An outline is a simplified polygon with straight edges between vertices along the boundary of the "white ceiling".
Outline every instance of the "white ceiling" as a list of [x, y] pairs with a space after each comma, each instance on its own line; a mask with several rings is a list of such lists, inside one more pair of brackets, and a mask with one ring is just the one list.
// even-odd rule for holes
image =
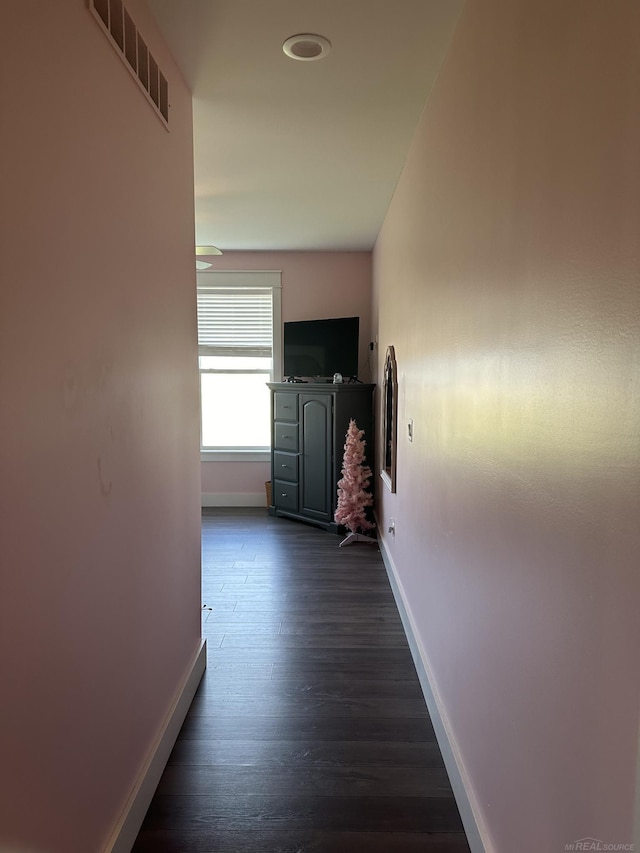
[[[202, 0], [149, 0], [151, 7], [194, 96], [196, 242], [229, 250], [369, 250], [373, 246], [405, 159], [415, 128], [442, 61], [465, 0]], [[313, 62], [294, 61], [283, 54], [282, 43], [296, 33], [314, 33], [328, 37], [333, 49], [325, 59]]]

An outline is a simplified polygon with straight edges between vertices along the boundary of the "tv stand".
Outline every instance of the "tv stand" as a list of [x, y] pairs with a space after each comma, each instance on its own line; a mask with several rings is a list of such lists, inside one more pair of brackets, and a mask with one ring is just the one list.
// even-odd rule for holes
[[336, 534], [341, 527], [333, 520], [337, 504], [337, 482], [341, 478], [345, 441], [350, 419], [354, 417], [359, 428], [364, 430], [368, 463], [372, 468], [374, 463], [373, 409], [374, 384], [329, 384], [316, 381], [307, 383], [303, 390], [289, 382], [268, 384], [271, 390], [272, 408], [272, 450], [271, 454], [272, 506], [268, 509], [271, 515], [287, 517], [314, 524]]

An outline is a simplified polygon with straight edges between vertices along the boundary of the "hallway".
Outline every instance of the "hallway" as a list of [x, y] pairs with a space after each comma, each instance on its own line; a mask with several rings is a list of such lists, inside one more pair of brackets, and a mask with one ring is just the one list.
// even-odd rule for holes
[[265, 509], [204, 509], [202, 525], [203, 605], [203, 633], [208, 643], [208, 667], [133, 849], [135, 853], [419, 853], [466, 853], [468, 847], [378, 548], [362, 545], [338, 549], [339, 538], [310, 526], [267, 516]]

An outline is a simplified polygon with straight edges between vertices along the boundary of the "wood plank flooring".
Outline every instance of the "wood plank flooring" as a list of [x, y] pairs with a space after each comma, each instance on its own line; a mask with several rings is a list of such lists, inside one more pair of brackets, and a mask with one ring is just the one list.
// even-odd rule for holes
[[378, 548], [361, 544], [338, 549], [340, 538], [310, 526], [269, 516], [261, 509], [216, 509], [203, 512], [203, 605], [203, 633], [208, 643], [208, 667], [135, 844], [132, 853], [465, 853], [469, 850]]

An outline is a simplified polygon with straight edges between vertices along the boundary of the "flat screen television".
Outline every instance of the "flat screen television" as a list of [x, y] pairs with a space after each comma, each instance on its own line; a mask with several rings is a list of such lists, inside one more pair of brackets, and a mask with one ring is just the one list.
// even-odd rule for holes
[[331, 380], [335, 373], [341, 373], [346, 382], [350, 377], [357, 377], [358, 369], [359, 317], [342, 318], [289, 322], [284, 322], [284, 374], [286, 378], [305, 377]]

